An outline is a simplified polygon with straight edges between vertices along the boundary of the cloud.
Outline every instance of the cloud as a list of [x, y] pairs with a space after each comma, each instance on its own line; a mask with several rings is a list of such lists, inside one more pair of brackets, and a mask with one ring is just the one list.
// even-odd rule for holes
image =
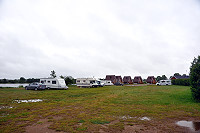
[[102, 0], [94, 1], [89, 0], [85, 1], [76, 0], [72, 1], [60, 0], [59, 2], [54, 0], [30, 1], [23, 0], [21, 1], [10, 1], [2, 0], [0, 3], [0, 57], [0, 78], [19, 78], [20, 76], [31, 77], [48, 77], [51, 70], [55, 70], [58, 75], [71, 75], [74, 77], [105, 77], [106, 74], [129, 75], [133, 77], [140, 75], [145, 78], [149, 75], [167, 75], [168, 77], [176, 72], [183, 74], [189, 71], [190, 62], [199, 54], [200, 47], [199, 42], [200, 27], [199, 23], [200, 17], [200, 10], [199, 1], [195, 0], [189, 1], [185, 0], [181, 1], [166, 0], [162, 1], [157, 0], [125, 1]]

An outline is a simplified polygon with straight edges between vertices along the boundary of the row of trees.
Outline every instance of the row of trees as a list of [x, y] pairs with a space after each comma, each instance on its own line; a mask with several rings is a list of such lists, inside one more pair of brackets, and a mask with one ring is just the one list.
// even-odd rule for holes
[[25, 79], [24, 77], [20, 77], [20, 79], [16, 79], [12, 80], [11, 79], [7, 79], [3, 78], [5, 79], [0, 79], [0, 83], [26, 83], [39, 82], [39, 79], [31, 78]]
[[[26, 83], [39, 82], [40, 79], [34, 78], [30, 78], [26, 79], [23, 77], [18, 78], [20, 79], [16, 79], [12, 80], [11, 79], [7, 79], [3, 78], [5, 79], [0, 79], [0, 83]], [[60, 78], [64, 79], [66, 84], [68, 85], [71, 84], [75, 84], [76, 80], [71, 76], [62, 76], [61, 74]], [[57, 76], [56, 77], [56, 73], [53, 69], [53, 71], [51, 71], [50, 75], [52, 78], [56, 78]]]

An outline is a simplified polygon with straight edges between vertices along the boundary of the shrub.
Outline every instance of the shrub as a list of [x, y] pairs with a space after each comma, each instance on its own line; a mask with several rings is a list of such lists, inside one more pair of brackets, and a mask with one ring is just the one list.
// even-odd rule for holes
[[194, 59], [191, 65], [190, 70], [190, 76], [191, 90], [193, 98], [197, 101], [200, 102], [200, 56], [197, 57], [199, 58], [194, 58]]
[[186, 86], [190, 86], [190, 79], [173, 79], [172, 82], [173, 85], [179, 85]]

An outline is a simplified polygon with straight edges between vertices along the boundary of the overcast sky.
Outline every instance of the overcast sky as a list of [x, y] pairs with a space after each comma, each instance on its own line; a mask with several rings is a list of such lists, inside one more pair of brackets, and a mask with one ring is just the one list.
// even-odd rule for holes
[[0, 78], [7, 78], [11, 79], [18, 78], [22, 76], [26, 78], [32, 78], [49, 77], [50, 71], [55, 69], [57, 76], [70, 75], [76, 78], [81, 77], [99, 77], [104, 78], [108, 74], [112, 74], [124, 76], [142, 76], [142, 78], [146, 78], [150, 76], [166, 75], [168, 77], [177, 72], [181, 74], [189, 73], [189, 68], [193, 59], [200, 54], [200, 0], [104, 0], [0, 0]]

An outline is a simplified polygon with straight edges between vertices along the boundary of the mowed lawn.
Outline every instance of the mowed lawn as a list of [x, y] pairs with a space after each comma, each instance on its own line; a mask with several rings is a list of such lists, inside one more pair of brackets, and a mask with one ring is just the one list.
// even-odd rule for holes
[[[79, 88], [75, 86], [70, 86], [68, 90], [50, 90], [40, 91], [26, 90], [23, 88], [0, 88], [0, 132], [29, 132], [29, 128], [47, 126], [45, 130], [67, 132], [122, 132], [126, 130], [133, 130], [131, 132], [152, 131], [153, 127], [157, 131], [171, 132], [182, 130], [174, 123], [179, 120], [200, 120], [200, 104], [193, 101], [191, 95], [190, 88], [183, 86], [161, 86], [149, 85], [147, 86], [108, 86], [97, 88]], [[39, 99], [44, 100], [39, 102], [18, 103], [14, 100], [31, 100], [34, 99]], [[147, 117], [149, 119], [142, 120], [143, 117]]]

